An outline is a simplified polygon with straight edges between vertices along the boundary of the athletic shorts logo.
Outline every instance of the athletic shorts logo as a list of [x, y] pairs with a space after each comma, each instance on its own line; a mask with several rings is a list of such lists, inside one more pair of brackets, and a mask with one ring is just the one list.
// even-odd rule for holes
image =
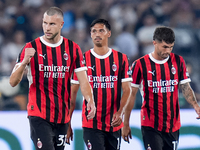
[[42, 143], [38, 137], [37, 147], [40, 149], [42, 148]]
[[172, 64], [172, 66], [171, 70], [172, 74], [176, 74], [176, 70], [174, 66]]
[[150, 146], [150, 144], [148, 144], [147, 150], [152, 150]]
[[92, 146], [89, 140], [88, 141], [87, 145], [88, 149], [89, 150], [93, 149], [92, 148]]
[[68, 60], [68, 54], [66, 53], [64, 53], [63, 58], [66, 60]]

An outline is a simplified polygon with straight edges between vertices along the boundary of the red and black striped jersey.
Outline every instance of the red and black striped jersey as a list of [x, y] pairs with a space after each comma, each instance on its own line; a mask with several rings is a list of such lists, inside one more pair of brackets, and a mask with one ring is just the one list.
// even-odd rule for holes
[[141, 110], [141, 126], [148, 126], [154, 128], [159, 131], [168, 132], [173, 132], [180, 129], [180, 112], [178, 96], [178, 88], [179, 84], [183, 84], [191, 81], [188, 73], [186, 70], [186, 66], [184, 60], [181, 56], [171, 53], [169, 57], [164, 60], [160, 61], [154, 59], [151, 54], [146, 55], [135, 61], [132, 65], [132, 76], [133, 80], [131, 86], [139, 88], [143, 99], [143, 102]]
[[28, 72], [27, 77], [29, 81], [29, 101], [27, 107], [29, 117], [30, 116], [37, 116], [47, 120], [47, 121], [57, 123], [66, 123], [70, 120], [69, 111], [70, 101], [69, 103], [70, 97], [70, 89], [71, 89], [70, 85], [71, 75], [73, 71], [78, 72], [78, 71], [87, 70], [85, 66], [85, 62], [83, 60], [83, 55], [79, 46], [75, 43], [61, 36], [61, 38], [59, 42], [55, 44], [51, 44], [46, 42], [41, 36], [37, 38], [31, 42], [27, 43], [20, 53], [18, 58], [17, 63], [21, 63], [24, 58], [26, 48], [34, 48], [36, 52], [35, 53], [34, 57], [32, 57], [30, 62], [28, 66]]
[[[122, 82], [131, 82], [132, 80], [131, 75], [129, 69], [129, 64], [128, 59], [126, 55], [110, 48], [108, 53], [102, 56], [95, 53], [93, 49], [92, 49], [84, 53], [86, 65], [88, 69], [87, 72], [89, 82], [93, 90], [94, 99], [96, 107], [97, 108], [95, 117], [91, 120], [87, 120], [86, 116], [88, 112], [86, 108], [87, 102], [85, 99], [83, 103], [82, 114], [82, 126], [89, 128], [97, 129], [109, 132], [113, 132], [118, 130], [124, 125], [122, 124], [117, 127], [111, 127], [111, 125], [113, 114], [117, 112], [120, 106], [121, 94], [121, 86]], [[77, 84], [77, 78], [75, 74], [71, 83]]]

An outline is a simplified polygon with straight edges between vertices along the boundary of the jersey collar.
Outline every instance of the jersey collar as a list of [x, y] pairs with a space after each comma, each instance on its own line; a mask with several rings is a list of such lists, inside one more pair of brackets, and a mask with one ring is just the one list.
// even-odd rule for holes
[[109, 48], [109, 51], [104, 55], [99, 55], [93, 51], [95, 50], [93, 49], [91, 49], [91, 50], [92, 56], [93, 54], [96, 58], [100, 59], [104, 59], [108, 57], [112, 52], [111, 48]]
[[43, 38], [42, 35], [40, 38], [41, 42], [47, 46], [52, 47], [56, 47], [60, 45], [61, 45], [61, 44], [63, 41], [63, 37], [62, 35], [58, 43], [53, 44], [51, 43], [46, 42]]
[[158, 64], [163, 64], [167, 62], [169, 58], [169, 55], [167, 58], [163, 60], [158, 60], [153, 57], [151, 53], [150, 52], [149, 56], [152, 61]]

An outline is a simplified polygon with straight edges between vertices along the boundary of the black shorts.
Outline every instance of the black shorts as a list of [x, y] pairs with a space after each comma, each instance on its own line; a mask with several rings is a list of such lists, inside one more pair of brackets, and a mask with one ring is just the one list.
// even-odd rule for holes
[[177, 148], [179, 137], [179, 130], [170, 133], [164, 132], [159, 131], [154, 129], [154, 128], [142, 126], [141, 128], [143, 137], [143, 141], [144, 143], [145, 149], [151, 148], [151, 150], [177, 150]]
[[68, 127], [68, 123], [66, 124], [61, 124], [51, 123], [39, 117], [31, 116], [27, 117], [29, 118], [30, 128], [31, 138], [35, 146], [36, 150], [64, 150], [66, 138], [67, 131]]
[[97, 129], [87, 128], [83, 128], [83, 138], [86, 145], [88, 149], [89, 150], [120, 150], [121, 138], [121, 130], [119, 130], [115, 132], [110, 132], [102, 131]]

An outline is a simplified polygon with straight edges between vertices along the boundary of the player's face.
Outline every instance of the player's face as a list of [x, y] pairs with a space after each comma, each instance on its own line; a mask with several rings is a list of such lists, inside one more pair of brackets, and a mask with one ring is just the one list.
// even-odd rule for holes
[[91, 37], [93, 41], [93, 42], [97, 47], [101, 47], [107, 45], [108, 43], [108, 37], [112, 36], [111, 35], [111, 31], [108, 30], [104, 24], [98, 23], [94, 25], [91, 29]]
[[174, 44], [175, 43], [167, 44], [166, 42], [162, 41], [163, 42], [153, 41], [153, 43], [155, 47], [155, 54], [157, 58], [155, 59], [161, 60], [165, 59], [169, 56], [172, 51]]
[[54, 39], [59, 36], [57, 35], [60, 35], [62, 27], [63, 27], [64, 21], [63, 23], [63, 18], [60, 16], [56, 14], [52, 16], [48, 16], [45, 12], [43, 19], [43, 21], [42, 25], [44, 33], [44, 37], [48, 42], [52, 42], [56, 40]]

